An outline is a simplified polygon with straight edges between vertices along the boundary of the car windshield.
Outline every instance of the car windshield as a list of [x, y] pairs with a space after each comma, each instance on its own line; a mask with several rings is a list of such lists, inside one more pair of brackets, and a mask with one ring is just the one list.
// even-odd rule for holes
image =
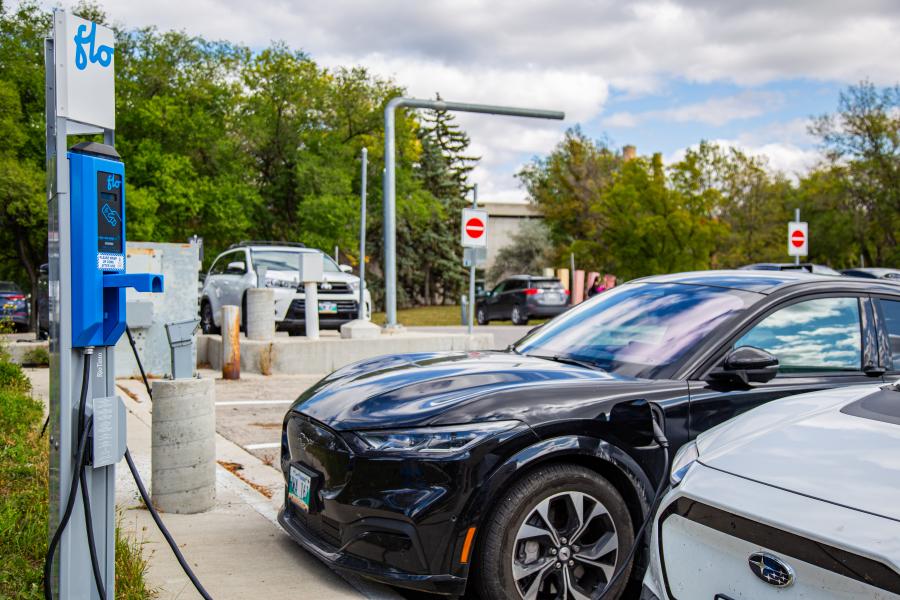
[[756, 294], [730, 289], [694, 285], [637, 283], [617, 287], [579, 305], [517, 342], [513, 350], [526, 355], [581, 361], [620, 375], [648, 378], [657, 377], [662, 370], [678, 360], [693, 348], [721, 323], [746, 308]]
[[[255, 268], [265, 267], [269, 270], [278, 271], [299, 271], [299, 254], [302, 252], [286, 250], [252, 250], [251, 252], [253, 263]], [[322, 253], [324, 265], [324, 272], [328, 273], [341, 272], [338, 266], [330, 256]]]

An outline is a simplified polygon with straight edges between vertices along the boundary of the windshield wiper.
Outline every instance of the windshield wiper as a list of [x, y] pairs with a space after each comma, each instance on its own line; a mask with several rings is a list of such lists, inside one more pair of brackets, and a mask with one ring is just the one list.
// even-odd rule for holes
[[567, 364], [578, 366], [589, 369], [604, 372], [606, 372], [606, 370], [594, 363], [573, 358], [561, 355], [550, 356], [538, 355], [527, 355], [536, 358]]

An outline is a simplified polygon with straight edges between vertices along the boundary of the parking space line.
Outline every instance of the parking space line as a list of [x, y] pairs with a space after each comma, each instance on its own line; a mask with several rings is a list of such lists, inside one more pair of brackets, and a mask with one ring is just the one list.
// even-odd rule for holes
[[243, 445], [246, 450], [254, 450], [271, 449], [280, 447], [280, 442], [273, 442], [269, 443], [261, 443]]
[[242, 400], [238, 401], [222, 401], [214, 403], [217, 406], [233, 406], [256, 405], [273, 405], [290, 404], [294, 402], [294, 400]]

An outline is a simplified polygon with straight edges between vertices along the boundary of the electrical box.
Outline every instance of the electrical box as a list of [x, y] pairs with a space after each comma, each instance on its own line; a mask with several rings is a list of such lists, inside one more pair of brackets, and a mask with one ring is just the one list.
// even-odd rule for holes
[[67, 155], [70, 165], [70, 198], [72, 281], [72, 347], [113, 346], [125, 330], [126, 322], [125, 288], [131, 287], [144, 292], [163, 292], [163, 276], [156, 274], [125, 274], [125, 174], [123, 161], [113, 147], [93, 142], [84, 142], [71, 147]]
[[301, 283], [316, 282], [320, 282], [324, 281], [324, 259], [322, 254], [318, 252], [299, 252], [299, 279]]

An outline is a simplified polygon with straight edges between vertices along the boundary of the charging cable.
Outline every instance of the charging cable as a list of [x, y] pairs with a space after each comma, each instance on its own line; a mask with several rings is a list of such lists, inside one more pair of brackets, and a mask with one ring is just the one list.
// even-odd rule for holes
[[661, 448], [663, 453], [663, 472], [652, 503], [645, 519], [635, 536], [633, 544], [629, 552], [605, 587], [597, 600], [606, 600], [611, 593], [630, 565], [637, 550], [641, 545], [642, 538], [649, 523], [653, 522], [654, 518], [668, 481], [669, 461], [669, 442], [657, 420], [656, 414], [652, 413], [651, 419], [654, 439]]

